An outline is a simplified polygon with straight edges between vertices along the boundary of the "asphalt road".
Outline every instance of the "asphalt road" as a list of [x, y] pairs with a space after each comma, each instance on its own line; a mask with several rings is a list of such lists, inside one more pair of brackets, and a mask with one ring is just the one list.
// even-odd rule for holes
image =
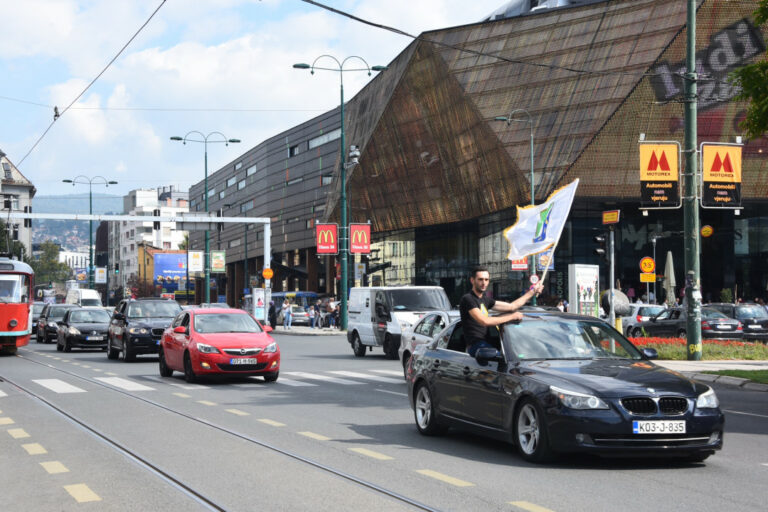
[[542, 466], [525, 463], [510, 446], [454, 430], [442, 438], [424, 438], [415, 429], [399, 362], [386, 360], [380, 350], [356, 359], [343, 336], [312, 337], [277, 334], [282, 353], [282, 370], [278, 382], [269, 385], [257, 378], [206, 382], [188, 386], [178, 372], [170, 379], [159, 378], [155, 357], [144, 356], [134, 363], [107, 360], [105, 352], [56, 353], [54, 345], [31, 344], [14, 357], [0, 357], [0, 509], [5, 511], [92, 510], [155, 510], [164, 507], [186, 510], [478, 510], [581, 511], [764, 510], [768, 495], [768, 394], [723, 387], [716, 388], [727, 417], [725, 448], [701, 465], [662, 460], [602, 459], [578, 456]]

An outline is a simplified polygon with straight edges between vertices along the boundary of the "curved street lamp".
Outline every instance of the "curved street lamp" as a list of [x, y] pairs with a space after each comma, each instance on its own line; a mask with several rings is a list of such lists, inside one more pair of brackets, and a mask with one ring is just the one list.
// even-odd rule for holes
[[[204, 143], [204, 173], [204, 196], [205, 208], [206, 214], [209, 210], [208, 197], [208, 172], [207, 143], [224, 143], [226, 147], [231, 143], [241, 143], [240, 139], [228, 138], [220, 132], [214, 131], [205, 136], [202, 132], [196, 131], [190, 131], [184, 137], [176, 136], [169, 137], [173, 141], [181, 141], [185, 146], [187, 142]], [[204, 259], [205, 283], [204, 287], [205, 293], [204, 298], [206, 303], [210, 303], [210, 244], [209, 231], [205, 229], [205, 248]], [[222, 140], [213, 140], [209, 141], [209, 138], [215, 135], [219, 136]], [[190, 135], [197, 135], [201, 138], [190, 138]]]
[[[366, 71], [370, 77], [372, 71], [384, 71], [387, 66], [370, 66], [362, 57], [354, 55], [346, 57], [342, 62], [333, 56], [325, 54], [316, 58], [312, 65], [301, 63], [294, 64], [292, 68], [301, 69], [309, 69], [312, 75], [317, 70], [338, 72], [340, 80], [340, 109], [341, 129], [340, 152], [341, 156], [340, 177], [341, 184], [340, 207], [340, 234], [339, 255], [341, 266], [341, 293], [340, 316], [340, 329], [345, 330], [347, 326], [347, 299], [348, 277], [348, 237], [346, 183], [346, 168], [345, 161], [346, 157], [344, 119], [344, 105], [343, 72]], [[336, 64], [337, 68], [316, 67], [317, 62], [324, 58], [330, 59]], [[352, 59], [358, 60], [364, 64], [363, 68], [344, 69], [345, 64]]]
[[[89, 184], [89, 215], [93, 215], [92, 208], [92, 183], [102, 184], [106, 187], [119, 183], [116, 181], [108, 180], [101, 176], [96, 176], [89, 178], [83, 175], [79, 175], [72, 179], [65, 179], [61, 181], [65, 183], [70, 183], [74, 186], [77, 184]], [[92, 220], [89, 220], [89, 251], [88, 274], [88, 288], [93, 290], [94, 286], [93, 248], [93, 237]]]
[[[530, 188], [531, 206], [535, 205], [534, 165], [534, 132], [533, 119], [530, 112], [525, 109], [520, 108], [512, 110], [508, 116], [499, 116], [495, 117], [495, 121], [502, 121], [506, 123], [509, 128], [512, 122], [528, 122], [530, 126]], [[531, 276], [536, 273], [535, 260], [535, 256], [531, 256], [529, 264]], [[527, 119], [516, 118], [515, 116], [522, 113], [526, 114]], [[532, 305], [537, 305], [535, 294], [532, 299]]]

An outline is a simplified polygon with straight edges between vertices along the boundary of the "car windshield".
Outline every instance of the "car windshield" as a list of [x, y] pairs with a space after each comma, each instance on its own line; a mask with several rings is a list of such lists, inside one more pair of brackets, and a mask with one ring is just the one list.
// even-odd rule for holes
[[127, 316], [130, 318], [145, 318], [149, 317], [153, 318], [158, 317], [175, 317], [177, 313], [181, 310], [180, 306], [175, 302], [171, 301], [148, 302], [138, 302], [129, 304]]
[[763, 319], [768, 318], [768, 312], [762, 306], [758, 305], [750, 305], [748, 306], [740, 306], [736, 308], [736, 317], [738, 320], [753, 319]]
[[49, 319], [53, 319], [58, 320], [63, 319], [64, 316], [69, 309], [73, 309], [70, 307], [51, 307], [48, 315]]
[[102, 305], [100, 300], [98, 299], [81, 299], [81, 305], [84, 306], [95, 306], [99, 307]]
[[637, 314], [640, 316], [646, 316], [651, 317], [656, 315], [665, 309], [663, 306], [646, 306], [644, 307], [640, 307]]
[[445, 294], [436, 289], [403, 289], [401, 290], [392, 290], [388, 292], [388, 298], [393, 310], [413, 311], [422, 310], [450, 310], [450, 305]]
[[509, 342], [515, 356], [522, 360], [565, 359], [643, 359], [642, 354], [625, 338], [603, 322], [567, 319], [560, 319], [542, 320], [525, 318], [519, 323], [504, 324], [504, 336]]
[[194, 329], [199, 333], [257, 333], [262, 332], [262, 328], [250, 315], [241, 313], [213, 313], [209, 314], [196, 314], [194, 317]]
[[106, 311], [102, 310], [75, 310], [70, 313], [69, 320], [72, 323], [109, 323], [110, 317]]
[[45, 306], [45, 304], [33, 304], [33, 314], [35, 315], [39, 315], [42, 311]]
[[721, 312], [715, 309], [711, 308], [704, 307], [701, 312], [702, 318], [714, 319], [717, 318], [729, 318], [728, 316]]

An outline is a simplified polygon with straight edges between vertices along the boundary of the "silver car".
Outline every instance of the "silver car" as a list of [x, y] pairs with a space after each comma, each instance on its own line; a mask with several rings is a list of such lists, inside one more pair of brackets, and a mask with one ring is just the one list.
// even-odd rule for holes
[[[657, 305], [651, 304], [638, 303], [630, 305], [631, 310], [629, 316], [621, 316], [622, 326], [625, 336], [630, 337], [630, 336], [635, 337], [638, 332], [641, 337], [642, 333], [639, 329], [635, 329], [639, 323], [647, 321], [661, 312], [667, 307], [663, 305]], [[637, 330], [637, 333], [632, 331]]]
[[427, 313], [409, 329], [402, 333], [400, 346], [398, 353], [403, 367], [404, 377], [408, 362], [416, 346], [428, 343], [435, 339], [436, 336], [452, 322], [460, 318], [460, 313], [457, 309], [447, 311], [436, 311]]

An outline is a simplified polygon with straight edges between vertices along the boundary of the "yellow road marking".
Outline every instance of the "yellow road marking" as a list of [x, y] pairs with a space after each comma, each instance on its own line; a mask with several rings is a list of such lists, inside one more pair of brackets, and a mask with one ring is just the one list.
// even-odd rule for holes
[[98, 372], [102, 372], [103, 370], [96, 368], [94, 368], [93, 371]]
[[249, 413], [236, 409], [226, 409], [226, 413], [227, 412], [240, 416], [247, 416], [250, 414]]
[[76, 362], [72, 362], [73, 365], [80, 366], [80, 363]]
[[28, 443], [21, 446], [26, 450], [29, 455], [35, 455], [44, 454], [48, 453], [43, 446], [38, 443]]
[[179, 393], [173, 393], [173, 395], [178, 397], [185, 398], [190, 398], [190, 395], [183, 393], [177, 392]]
[[70, 485], [64, 486], [64, 489], [79, 503], [98, 501], [101, 501], [101, 498], [92, 491], [87, 485], [83, 484], [76, 484], [74, 485]]
[[259, 419], [260, 422], [276, 427], [282, 427], [286, 425], [284, 424], [273, 420], [267, 419]]
[[455, 486], [461, 487], [465, 487], [474, 486], [475, 484], [465, 481], [431, 470], [425, 469], [420, 470], [416, 470], [417, 473], [448, 483]]
[[82, 368], [87, 368], [85, 369], [92, 368], [88, 365], [82, 365]]
[[200, 400], [196, 402], [207, 406], [213, 406], [217, 405], [216, 403], [205, 400]]
[[526, 510], [530, 512], [553, 512], [552, 510], [526, 501], [513, 501], [508, 503], [519, 508]]
[[48, 462], [41, 462], [40, 465], [50, 474], [55, 474], [69, 472], [69, 469], [64, 466], [61, 462], [57, 461], [52, 461]]
[[64, 358], [59, 359], [63, 362], [69, 362], [69, 360]]
[[8, 425], [16, 423], [11, 418], [7, 417], [0, 417], [0, 425]]
[[350, 452], [351, 451], [373, 458], [379, 460], [393, 460], [393, 458], [389, 456], [385, 455], [381, 453], [365, 449], [366, 448], [350, 448]]
[[118, 376], [116, 375], [118, 374], [110, 372], [106, 372], [106, 375], [114, 376]]
[[57, 360], [61, 360], [61, 358], [59, 357], [53, 357], [53, 359]]
[[31, 436], [23, 429], [21, 428], [18, 428], [14, 429], [9, 429], [8, 432], [14, 439], [26, 438]]
[[307, 431], [303, 432], [298, 432], [298, 434], [317, 440], [322, 441], [327, 441], [331, 439], [331, 438], [322, 435]]

